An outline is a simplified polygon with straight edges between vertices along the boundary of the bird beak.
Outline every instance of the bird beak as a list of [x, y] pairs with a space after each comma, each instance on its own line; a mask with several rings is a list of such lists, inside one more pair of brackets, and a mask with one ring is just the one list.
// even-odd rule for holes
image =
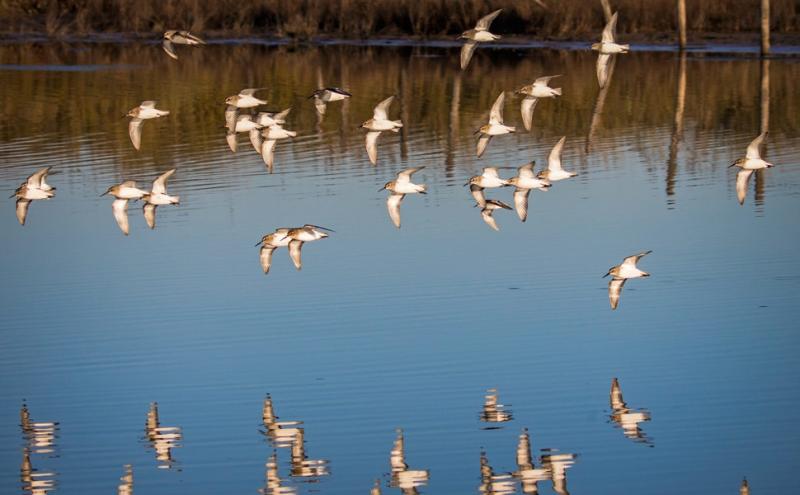
[[736, 162], [733, 162], [732, 164], [727, 167], [730, 168], [731, 168], [735, 166], [736, 164]]
[[609, 276], [610, 272], [611, 271], [607, 272], [603, 277], [600, 278], [607, 278], [605, 277]]
[[257, 243], [256, 243], [254, 247], [257, 247], [263, 244], [263, 239], [261, 240]]

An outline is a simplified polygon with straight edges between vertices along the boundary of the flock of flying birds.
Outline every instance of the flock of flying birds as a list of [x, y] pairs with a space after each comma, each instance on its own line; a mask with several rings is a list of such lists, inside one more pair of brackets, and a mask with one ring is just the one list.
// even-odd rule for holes
[[[486, 198], [485, 191], [493, 188], [514, 187], [513, 208], [522, 222], [526, 222], [529, 196], [532, 190], [547, 191], [553, 183], [577, 176], [562, 167], [561, 155], [566, 139], [564, 135], [555, 145], [549, 155], [546, 168], [536, 172], [534, 162], [519, 166], [517, 176], [506, 179], [499, 177], [498, 167], [485, 167], [481, 174], [470, 178], [467, 183], [484, 222], [494, 230], [499, 230], [494, 214], [498, 210], [512, 210], [511, 206], [500, 200]], [[278, 141], [295, 137], [297, 133], [284, 128], [290, 108], [276, 113], [254, 111], [268, 102], [255, 96], [260, 88], [247, 88], [225, 99], [226, 141], [234, 154], [238, 149], [237, 134], [247, 132], [253, 147], [261, 156], [268, 170], [272, 173], [275, 147]], [[179, 197], [168, 195], [166, 187], [167, 180], [176, 172], [174, 168], [154, 179], [150, 191], [139, 189], [131, 179], [112, 186], [104, 193], [113, 196], [112, 211], [117, 224], [126, 236], [129, 232], [127, 210], [129, 200], [143, 200], [143, 213], [149, 227], [154, 229], [157, 206], [179, 204]], [[256, 246], [260, 246], [260, 262], [265, 275], [271, 269], [273, 251], [281, 247], [287, 247], [292, 261], [298, 270], [302, 269], [301, 250], [304, 243], [326, 238], [332, 230], [310, 224], [299, 227], [283, 227], [264, 235]], [[378, 137], [385, 131], [398, 132], [403, 126], [402, 120], [392, 120], [388, 113], [395, 96], [390, 96], [374, 106], [373, 117], [359, 126], [366, 130], [365, 144], [370, 163], [378, 165]], [[401, 224], [400, 205], [407, 194], [426, 194], [426, 185], [412, 183], [412, 175], [425, 167], [413, 167], [401, 171], [380, 190], [388, 190], [387, 207], [391, 221], [398, 229]], [[17, 219], [24, 225], [30, 203], [35, 200], [49, 199], [55, 196], [55, 188], [45, 182], [50, 166], [31, 175], [15, 192]], [[539, 99], [560, 97], [563, 91], [548, 84], [559, 75], [542, 76], [514, 92], [522, 97], [520, 110], [525, 130], [531, 130], [534, 110]], [[629, 51], [629, 45], [615, 43], [615, 31], [618, 15], [614, 12], [603, 31], [601, 41], [592, 45], [592, 49], [599, 52], [596, 68], [598, 83], [602, 88], [608, 80], [608, 67], [612, 56]], [[516, 132], [516, 128], [505, 124], [503, 114], [506, 92], [501, 92], [490, 109], [488, 122], [477, 130], [477, 158], [482, 156], [493, 137]], [[650, 275], [635, 265], [648, 251], [624, 258], [623, 263], [611, 268], [606, 276], [610, 275], [608, 294], [611, 308], [616, 310], [625, 281]], [[460, 37], [466, 40], [461, 51], [461, 70], [466, 69], [478, 44], [501, 38], [489, 31], [490, 25], [500, 13], [501, 8], [481, 18], [473, 29], [464, 32]], [[736, 187], [740, 202], [752, 171], [773, 166], [761, 158], [759, 148], [766, 135], [761, 134], [747, 146], [746, 156], [737, 160], [731, 166], [741, 167], [737, 177]], [[134, 149], [140, 150], [144, 121], [169, 115], [169, 111], [157, 109], [155, 101], [145, 101], [129, 111], [129, 135]], [[179, 59], [174, 45], [204, 45], [202, 39], [186, 31], [171, 30], [164, 33], [162, 47], [171, 58]], [[328, 103], [344, 100], [352, 96], [348, 91], [334, 87], [317, 89], [308, 98], [313, 100], [319, 118], [325, 115]]]

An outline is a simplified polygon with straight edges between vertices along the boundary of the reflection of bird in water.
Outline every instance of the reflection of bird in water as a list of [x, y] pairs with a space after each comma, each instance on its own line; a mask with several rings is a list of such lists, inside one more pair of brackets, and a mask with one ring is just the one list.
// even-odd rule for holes
[[549, 470], [544, 468], [536, 468], [532, 459], [529, 433], [525, 427], [519, 437], [516, 454], [516, 460], [518, 469], [516, 475], [520, 481], [523, 493], [528, 494], [538, 494], [538, 482], [550, 479], [551, 475]]
[[530, 131], [532, 127], [532, 120], [535, 107], [539, 98], [548, 98], [561, 96], [562, 92], [561, 88], [553, 88], [548, 85], [549, 81], [554, 78], [561, 76], [559, 75], [554, 75], [537, 78], [534, 83], [523, 87], [516, 91], [516, 93], [524, 95], [521, 105], [521, 113], [525, 129]]
[[558, 453], [552, 450], [547, 454], [541, 455], [542, 468], [548, 470], [552, 481], [553, 489], [558, 495], [568, 495], [566, 471], [574, 464], [576, 455], [568, 453]]
[[479, 42], [484, 42], [493, 41], [502, 37], [489, 32], [489, 28], [494, 19], [499, 15], [502, 9], [499, 9], [479, 19], [474, 28], [463, 32], [459, 38], [467, 40], [462, 47], [460, 58], [460, 66], [462, 70], [466, 69], [472, 57], [476, 47]]
[[162, 41], [162, 47], [169, 56], [174, 59], [178, 59], [177, 53], [175, 51], [174, 44], [191, 45], [189, 46], [206, 45], [205, 41], [187, 31], [169, 30], [164, 33]]
[[142, 198], [145, 202], [143, 209], [145, 219], [147, 224], [151, 229], [155, 229], [156, 208], [161, 205], [166, 205], [179, 204], [180, 200], [180, 196], [171, 196], [167, 194], [166, 184], [168, 179], [175, 173], [176, 169], [171, 169], [161, 175], [153, 181], [151, 192], [145, 194]]
[[343, 100], [352, 96], [350, 93], [340, 88], [334, 87], [327, 87], [315, 91], [307, 98], [309, 99], [313, 98], [317, 114], [321, 117], [325, 115], [327, 103], [335, 101]]
[[402, 429], [397, 429], [397, 435], [390, 454], [391, 478], [391, 486], [400, 488], [403, 495], [411, 495], [417, 493], [417, 487], [426, 485], [429, 478], [429, 472], [426, 470], [409, 470], [405, 460], [404, 438]]
[[479, 487], [479, 492], [489, 495], [502, 495], [514, 493], [516, 483], [514, 477], [509, 473], [495, 474], [488, 461], [485, 451], [482, 450], [480, 455], [481, 484]]
[[741, 484], [740, 489], [740, 495], [749, 495], [750, 493], [749, 488], [749, 484], [746, 478], [744, 478]]
[[328, 461], [323, 459], [308, 459], [305, 452], [304, 443], [304, 430], [297, 427], [291, 449], [291, 476], [296, 477], [317, 477], [329, 474], [327, 469]]
[[398, 173], [395, 180], [387, 182], [380, 190], [387, 190], [391, 193], [387, 199], [387, 207], [390, 217], [397, 228], [400, 228], [401, 221], [400, 212], [400, 206], [405, 195], [417, 193], [426, 194], [426, 186], [423, 184], [415, 184], [411, 182], [411, 176], [418, 171], [425, 167], [407, 168]]
[[367, 129], [366, 140], [366, 148], [370, 162], [375, 166], [377, 163], [377, 139], [382, 131], [387, 131], [398, 132], [403, 125], [402, 120], [388, 120], [388, 111], [389, 107], [393, 101], [394, 96], [390, 96], [379, 103], [374, 109], [372, 118], [364, 122], [360, 127]]
[[55, 422], [35, 422], [31, 420], [29, 411], [25, 402], [23, 402], [20, 412], [20, 424], [24, 438], [26, 439], [28, 446], [33, 454], [49, 454], [55, 452], [55, 446], [57, 435], [59, 428], [59, 423]]
[[507, 180], [500, 178], [497, 167], [484, 167], [481, 175], [471, 177], [465, 185], [470, 185], [470, 191], [478, 206], [484, 208], [486, 204], [486, 200], [483, 190], [486, 188], [494, 188], [507, 186], [510, 182]]
[[481, 211], [482, 218], [489, 227], [496, 231], [500, 230], [493, 215], [494, 210], [505, 209], [510, 210], [513, 208], [499, 200], [487, 199]]
[[515, 208], [521, 221], [525, 222], [527, 218], [529, 196], [532, 189], [537, 189], [541, 191], [546, 191], [552, 185], [548, 180], [536, 178], [534, 172], [535, 160], [518, 168], [518, 175], [509, 179], [507, 184], [515, 186], [514, 199]]
[[476, 156], [481, 157], [485, 151], [490, 141], [493, 136], [502, 135], [515, 132], [515, 127], [504, 125], [503, 110], [505, 96], [505, 92], [501, 92], [490, 109], [490, 113], [489, 122], [481, 127], [475, 132], [480, 134], [477, 145]]
[[743, 204], [746, 198], [748, 188], [751, 175], [753, 174], [753, 170], [743, 169], [737, 172], [736, 183], [736, 188], [737, 198], [740, 205], [744, 205]]
[[493, 388], [488, 390], [485, 396], [484, 404], [480, 416], [481, 421], [489, 423], [499, 423], [511, 421], [513, 418], [511, 411], [505, 409], [505, 405], [498, 403], [498, 394], [496, 389]]
[[266, 486], [258, 491], [264, 495], [292, 495], [297, 492], [296, 488], [287, 486], [284, 486], [278, 472], [277, 453], [273, 451], [273, 453], [267, 461], [265, 474]]
[[17, 188], [12, 196], [17, 198], [16, 205], [16, 215], [18, 220], [21, 225], [25, 225], [25, 223], [30, 203], [34, 200], [51, 199], [55, 194], [55, 188], [46, 183], [46, 179], [51, 167], [45, 167], [31, 175]]
[[264, 400], [262, 411], [262, 417], [263, 423], [266, 428], [266, 432], [262, 432], [268, 437], [273, 446], [277, 448], [290, 446], [294, 441], [299, 428], [295, 427], [303, 423], [300, 421], [277, 421], [279, 416], [275, 416], [273, 402], [270, 394], [267, 394]]
[[577, 176], [577, 173], [565, 171], [562, 166], [561, 157], [566, 138], [566, 136], [563, 136], [552, 149], [548, 157], [548, 161], [547, 168], [539, 172], [538, 178], [547, 180], [553, 182], [566, 179]]
[[623, 288], [626, 281], [632, 278], [649, 277], [650, 274], [639, 269], [636, 264], [640, 259], [653, 251], [647, 251], [624, 258], [623, 263], [610, 268], [608, 272], [602, 277], [604, 278], [610, 275], [613, 276], [608, 285], [608, 291], [609, 299], [612, 310], [617, 309]]
[[141, 145], [142, 126], [145, 119], [147, 120], [169, 115], [169, 111], [160, 110], [155, 108], [156, 101], [143, 101], [139, 106], [132, 109], [127, 113], [127, 117], [133, 117], [129, 123], [129, 135], [134, 148], [138, 151]]
[[23, 457], [20, 469], [20, 479], [23, 492], [32, 495], [45, 495], [56, 488], [55, 482], [56, 472], [42, 472], [33, 468], [28, 450], [24, 448], [23, 453]]
[[120, 480], [121, 482], [118, 486], [118, 495], [133, 495], [133, 469], [131, 465], [124, 465], [124, 473]]
[[738, 167], [744, 170], [755, 170], [772, 167], [772, 163], [767, 162], [761, 158], [760, 149], [759, 149], [767, 133], [762, 133], [749, 144], [746, 151], [746, 156], [738, 159], [728, 167]]
[[172, 457], [172, 448], [180, 447], [179, 442], [182, 437], [180, 427], [164, 427], [160, 426], [158, 407], [157, 402], [152, 402], [147, 415], [145, 434], [148, 441], [156, 453], [156, 458], [159, 464], [158, 467], [162, 469], [167, 469], [171, 468], [175, 461]]
[[636, 442], [648, 444], [653, 444], [650, 440], [639, 426], [640, 422], [650, 421], [651, 417], [649, 412], [645, 410], [633, 410], [628, 408], [623, 398], [620, 386], [617, 378], [613, 378], [611, 386], [610, 397], [610, 402], [612, 413], [610, 417], [613, 422], [622, 429], [626, 437]]

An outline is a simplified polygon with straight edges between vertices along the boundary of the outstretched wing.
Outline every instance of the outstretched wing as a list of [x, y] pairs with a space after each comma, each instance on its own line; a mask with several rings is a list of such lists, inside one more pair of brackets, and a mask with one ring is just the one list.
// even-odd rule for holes
[[609, 281], [608, 288], [608, 295], [611, 308], [613, 310], [617, 309], [622, 290], [626, 281], [625, 279], [613, 279]]
[[400, 206], [405, 195], [403, 194], [390, 194], [387, 199], [387, 207], [389, 215], [394, 225], [399, 229], [401, 225]]
[[262, 139], [261, 133], [259, 129], [251, 129], [249, 132], [249, 137], [252, 145], [257, 153], [261, 153], [262, 149], [263, 137]]
[[178, 58], [177, 54], [175, 51], [173, 43], [168, 39], [164, 38], [162, 42], [162, 47], [165, 52], [172, 58], [177, 60]]
[[635, 266], [639, 259], [652, 252], [653, 251], [649, 250], [645, 252], [644, 252], [624, 258], [623, 263], [623, 264], [631, 266]]
[[276, 248], [272, 246], [265, 245], [260, 248], [260, 263], [265, 275], [268, 274], [271, 266], [272, 258], [273, 253]]
[[373, 165], [377, 165], [377, 142], [378, 136], [382, 133], [379, 131], [369, 131], [366, 135], [366, 149], [370, 161]]
[[149, 203], [145, 203], [143, 210], [144, 217], [149, 228], [154, 230], [156, 219], [156, 212], [157, 206]]
[[523, 120], [524, 126], [526, 130], [530, 131], [532, 127], [532, 122], [534, 110], [537, 103], [538, 99], [534, 97], [524, 97], [521, 103], [521, 113]]
[[601, 53], [598, 57], [596, 65], [596, 73], [598, 81], [599, 86], [601, 89], [605, 87], [608, 81], [609, 75], [610, 73], [609, 68], [609, 64], [612, 54], [605, 54]]
[[254, 95], [256, 91], [263, 89], [264, 88], [244, 88], [246, 89], [242, 89], [239, 93], [240, 96], [250, 96]]
[[736, 184], [736, 188], [737, 198], [740, 204], [743, 204], [746, 198], [749, 180], [754, 170], [741, 169], [737, 174]]
[[472, 57], [477, 46], [477, 42], [468, 39], [462, 47], [460, 58], [460, 66], [462, 70], [466, 69]]
[[16, 202], [16, 216], [20, 224], [24, 226], [25, 224], [29, 206], [32, 200], [22, 199], [24, 198], [19, 198]]
[[530, 162], [530, 163], [523, 165], [518, 168], [518, 176], [521, 178], [530, 178], [530, 179], [534, 178], [534, 171], [533, 169], [535, 165], [535, 161]]
[[475, 30], [479, 31], [488, 30], [491, 24], [494, 20], [500, 13], [503, 9], [499, 9], [487, 15], [478, 20], [475, 26]]
[[302, 267], [301, 252], [303, 241], [293, 240], [288, 243], [289, 254], [297, 270], [301, 270]]
[[618, 15], [619, 14], [615, 12], [604, 28], [602, 34], [601, 42], [606, 43], [614, 43], [615, 39], [615, 30], [617, 22]]
[[379, 103], [374, 109], [373, 118], [376, 120], [388, 120], [388, 108], [392, 103], [394, 98], [394, 94]]
[[491, 135], [482, 134], [479, 139], [477, 143], [477, 157], [480, 158], [485, 151], [492, 137]]
[[235, 132], [235, 126], [238, 119], [238, 108], [233, 105], [229, 105], [226, 107], [225, 114], [226, 127], [229, 132]]
[[489, 124], [503, 124], [503, 109], [505, 96], [505, 92], [501, 92], [495, 101], [491, 108], [490, 115]]
[[233, 153], [237, 153], [238, 147], [237, 134], [234, 132], [227, 132], [226, 135], [226, 141], [230, 149]]
[[402, 171], [398, 173], [396, 177], [398, 182], [409, 182], [413, 174], [422, 169], [426, 167], [423, 166], [421, 167], [409, 168]]
[[315, 108], [319, 116], [324, 116], [326, 112], [326, 104], [322, 99], [315, 95], [314, 98], [314, 102]]
[[274, 120], [280, 124], [285, 123], [285, 120], [286, 116], [290, 113], [291, 109], [291, 107], [290, 107], [278, 113], [277, 113], [272, 116], [273, 120]]
[[146, 109], [154, 109], [156, 105], [157, 102], [152, 100], [146, 100], [148, 101], [143, 101], [140, 105], [141, 108]]
[[271, 173], [273, 168], [274, 160], [274, 151], [277, 141], [277, 140], [268, 139], [263, 141], [261, 149], [262, 158], [269, 172]]
[[33, 188], [39, 189], [44, 181], [51, 168], [49, 166], [39, 170], [27, 178], [26, 183], [28, 187]]
[[482, 187], [475, 185], [470, 185], [470, 192], [475, 200], [478, 207], [484, 208], [486, 204], [485, 196]]
[[548, 170], [554, 172], [562, 170], [561, 158], [562, 150], [567, 136], [563, 136], [557, 143], [553, 148], [550, 153], [548, 159]]
[[534, 86], [547, 86], [550, 80], [554, 78], [560, 77], [562, 75], [557, 75], [545, 76], [537, 78], [534, 82]]
[[166, 184], [168, 179], [175, 173], [176, 169], [173, 168], [162, 174], [158, 178], [154, 180], [152, 188], [152, 194], [166, 194]]
[[482, 218], [487, 225], [495, 231], [499, 231], [499, 228], [492, 214], [493, 210], [485, 209], [485, 208], [481, 210], [481, 214]]
[[129, 124], [129, 135], [134, 148], [138, 151], [140, 149], [142, 128], [143, 120], [138, 118], [132, 118]]
[[746, 159], [761, 159], [760, 151], [760, 147], [767, 133], [762, 133], [757, 137], [748, 145], [746, 153]]
[[516, 211], [521, 221], [525, 222], [527, 218], [528, 208], [528, 202], [530, 193], [530, 189], [523, 189], [517, 188], [514, 193], [514, 202]]
[[127, 236], [129, 233], [129, 221], [127, 213], [128, 200], [122, 199], [117, 199], [112, 202], [112, 210], [114, 218], [121, 231]]

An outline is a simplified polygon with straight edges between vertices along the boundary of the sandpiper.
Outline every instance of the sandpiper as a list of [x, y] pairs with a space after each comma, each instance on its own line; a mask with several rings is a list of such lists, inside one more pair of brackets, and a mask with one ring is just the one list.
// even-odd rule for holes
[[254, 120], [260, 127], [250, 130], [249, 133], [250, 141], [257, 153], [262, 154], [262, 149], [263, 139], [261, 129], [276, 125], [280, 126], [285, 124], [285, 119], [292, 108], [288, 108], [280, 112], [275, 113], [269, 112], [259, 112]]
[[391, 193], [387, 199], [387, 207], [390, 217], [397, 228], [400, 228], [401, 223], [400, 210], [400, 205], [406, 194], [410, 194], [417, 193], [426, 194], [426, 188], [425, 184], [415, 184], [411, 182], [411, 176], [418, 171], [424, 168], [424, 167], [408, 168], [398, 173], [395, 180], [387, 182], [379, 191], [383, 190], [387, 190]]
[[169, 111], [155, 109], [156, 101], [143, 101], [139, 106], [130, 110], [125, 116], [133, 117], [129, 123], [129, 135], [132, 143], [135, 149], [139, 151], [141, 144], [142, 125], [144, 120], [156, 118], [169, 115]]
[[143, 209], [145, 219], [148, 225], [151, 229], [155, 228], [156, 208], [161, 205], [179, 204], [180, 200], [180, 196], [171, 196], [167, 194], [166, 185], [168, 179], [175, 173], [176, 169], [172, 169], [164, 173], [154, 180], [151, 191], [146, 194], [142, 198], [145, 202]]
[[254, 96], [255, 92], [265, 88], [247, 88], [242, 90], [236, 95], [230, 96], [225, 99], [225, 104], [239, 108], [250, 108], [266, 104], [268, 101], [259, 99]]
[[544, 76], [536, 79], [534, 83], [523, 87], [516, 91], [516, 93], [524, 95], [521, 105], [521, 113], [525, 129], [530, 131], [532, 127], [532, 122], [534, 110], [537, 102], [539, 98], [548, 98], [561, 96], [562, 92], [561, 88], [553, 88], [548, 85], [549, 81], [554, 78], [561, 76], [559, 75], [553, 75], [551, 76]]
[[478, 20], [474, 29], [468, 30], [462, 33], [459, 39], [467, 39], [461, 50], [460, 65], [462, 70], [466, 69], [471, 59], [478, 42], [485, 42], [492, 41], [502, 38], [489, 32], [489, 28], [494, 19], [499, 15], [502, 9], [499, 9]]
[[125, 235], [129, 235], [129, 221], [127, 213], [128, 205], [129, 200], [138, 200], [143, 198], [148, 192], [136, 187], [136, 182], [132, 180], [128, 180], [119, 184], [113, 185], [107, 189], [107, 191], [100, 195], [101, 197], [108, 194], [114, 196], [115, 200], [112, 203], [112, 211], [114, 218], [120, 229]]
[[266, 166], [270, 173], [272, 172], [274, 161], [274, 152], [275, 146], [278, 140], [286, 139], [295, 137], [298, 134], [294, 131], [290, 131], [285, 129], [280, 125], [276, 123], [261, 131], [261, 136], [263, 139], [261, 146], [261, 152], [262, 158]]
[[263, 126], [256, 122], [255, 117], [249, 114], [240, 114], [237, 108], [229, 105], [226, 111], [226, 140], [232, 152], [236, 153], [238, 149], [237, 133], [249, 133], [250, 139], [254, 147], [256, 146], [253, 135], [261, 130]]
[[764, 132], [754, 139], [748, 146], [746, 152], [746, 156], [738, 159], [732, 163], [729, 167], [738, 167], [744, 170], [755, 170], [773, 167], [773, 164], [762, 159], [759, 148], [767, 134]]
[[532, 189], [537, 189], [543, 191], [547, 191], [551, 184], [548, 180], [536, 178], [534, 172], [535, 160], [518, 168], [518, 175], [509, 179], [508, 184], [516, 187], [514, 194], [514, 202], [517, 213], [521, 221], [525, 222], [527, 218], [528, 202], [529, 196]]
[[623, 263], [622, 264], [611, 267], [603, 277], [604, 278], [611, 275], [613, 279], [627, 279], [645, 277], [649, 277], [650, 274], [639, 269], [636, 265], [641, 258], [653, 252], [650, 250], [624, 258]]
[[164, 33], [162, 43], [162, 47], [167, 54], [174, 59], [178, 59], [177, 53], [175, 51], [174, 44], [193, 45], [206, 45], [205, 41], [187, 31], [169, 30]]
[[24, 227], [30, 203], [35, 200], [49, 199], [55, 196], [55, 188], [50, 185], [46, 182], [46, 178], [51, 168], [52, 167], [45, 167], [31, 175], [16, 189], [14, 194], [10, 197], [16, 197], [16, 216], [20, 224]]
[[577, 173], [565, 171], [562, 167], [561, 156], [564, 145], [567, 136], [563, 136], [552, 149], [548, 157], [548, 164], [547, 169], [540, 171], [538, 175], [538, 178], [547, 180], [553, 182], [573, 177], [578, 175]]
[[470, 191], [478, 206], [482, 208], [485, 207], [486, 202], [483, 190], [486, 188], [490, 188], [503, 187], [509, 185], [509, 181], [501, 178], [499, 176], [497, 167], [484, 167], [481, 175], [471, 177], [465, 185], [470, 185]]
[[378, 137], [382, 131], [386, 131], [399, 132], [399, 128], [403, 127], [403, 123], [399, 120], [388, 120], [388, 109], [394, 99], [394, 94], [379, 103], [374, 109], [373, 118], [362, 123], [361, 127], [367, 129], [366, 140], [366, 148], [370, 162], [375, 166], [377, 163], [377, 141]]
[[314, 241], [328, 237], [326, 232], [333, 232], [332, 230], [323, 227], [307, 224], [302, 227], [290, 229], [284, 236], [290, 239], [288, 245], [290, 256], [297, 270], [302, 270], [301, 250], [304, 243]]
[[506, 209], [511, 210], [512, 208], [508, 205], [498, 200], [491, 199], [487, 199], [484, 205], [481, 210], [481, 214], [484, 221], [491, 228], [496, 231], [500, 230], [493, 216], [494, 210], [501, 209]]
[[601, 42], [592, 44], [592, 50], [596, 50], [603, 54], [626, 53], [631, 46], [627, 44], [622, 45], [615, 42], [615, 30], [618, 17], [618, 13], [615, 12], [604, 28], [602, 33]]
[[335, 101], [343, 100], [352, 96], [350, 93], [340, 88], [334, 87], [325, 87], [327, 88], [318, 89], [307, 98], [309, 99], [313, 98], [316, 110], [319, 116], [325, 116], [327, 103]]
[[290, 229], [288, 228], [279, 228], [271, 233], [264, 235], [260, 241], [255, 245], [256, 247], [261, 246], [259, 257], [264, 274], [268, 274], [270, 269], [274, 250], [280, 247], [286, 247], [292, 239], [287, 236]]
[[489, 123], [484, 125], [476, 132], [481, 134], [477, 144], [477, 156], [481, 157], [485, 150], [489, 142], [493, 136], [506, 134], [516, 132], [515, 127], [503, 125], [503, 108], [505, 96], [505, 92], [501, 92], [495, 101], [490, 111]]

